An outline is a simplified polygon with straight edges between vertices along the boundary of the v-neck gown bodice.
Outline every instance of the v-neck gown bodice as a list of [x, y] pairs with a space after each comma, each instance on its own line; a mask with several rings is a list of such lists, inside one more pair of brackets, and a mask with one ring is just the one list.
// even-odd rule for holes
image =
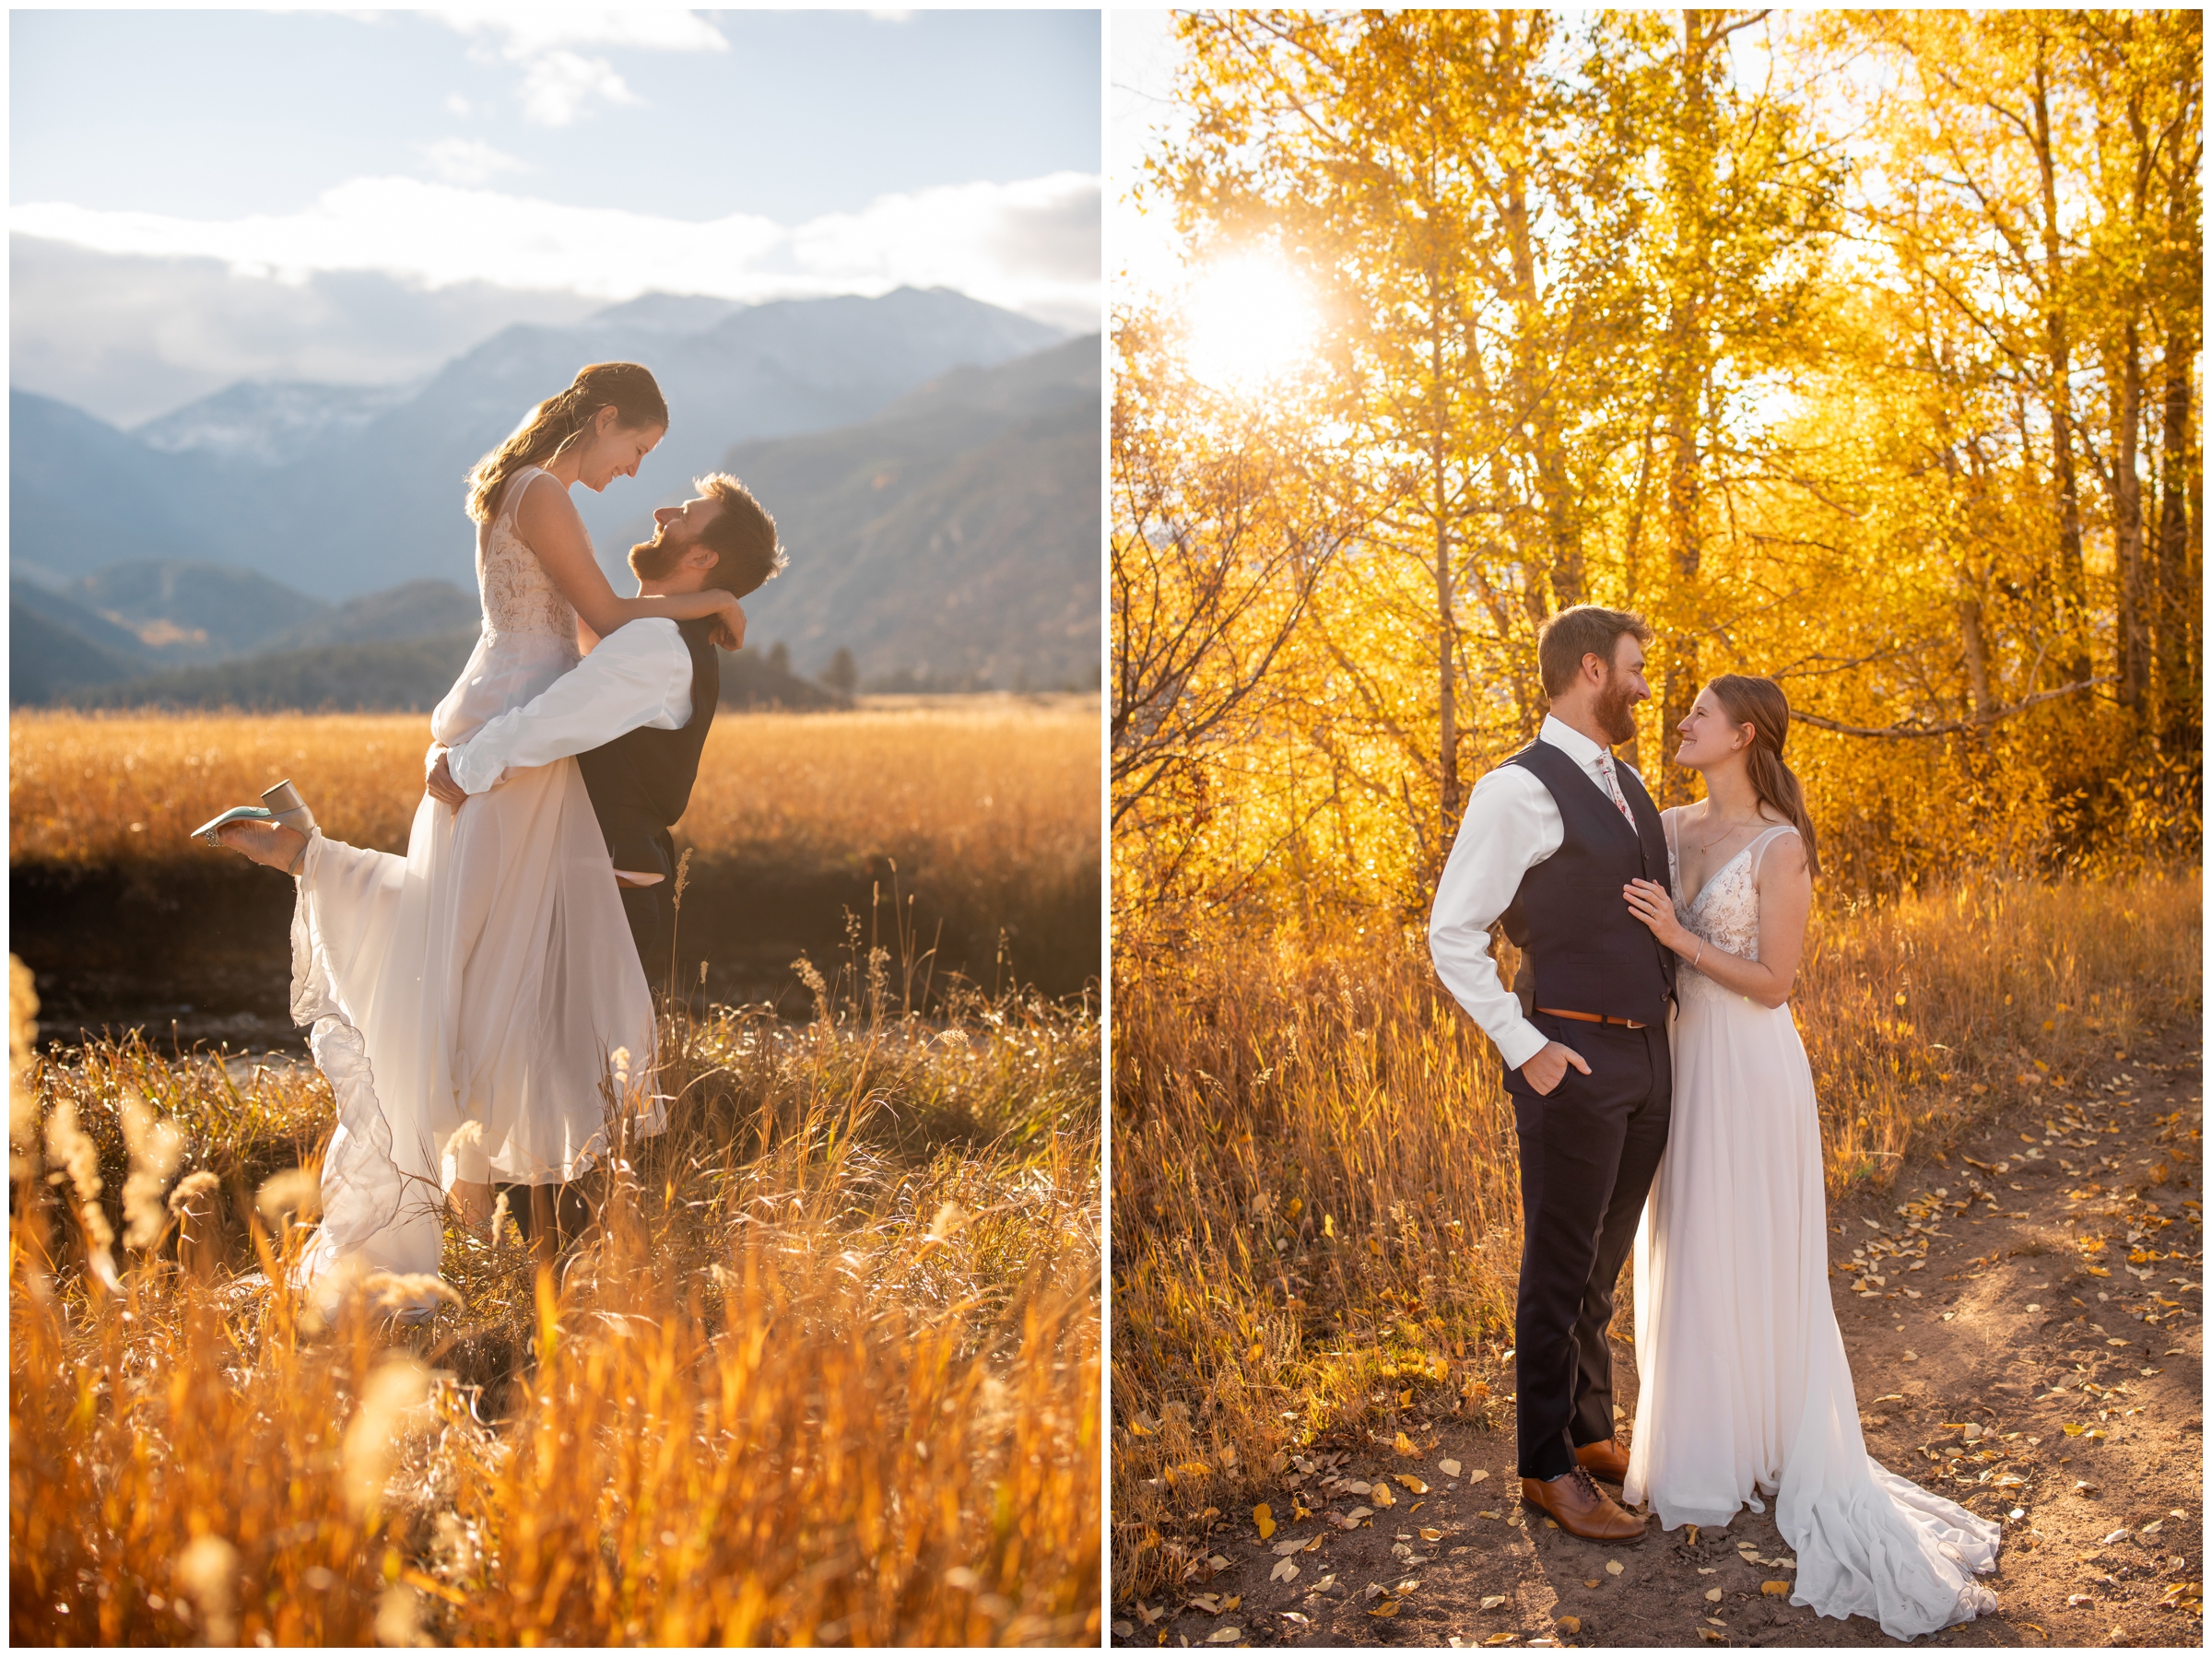
[[[1788, 1005], [1767, 1009], [1682, 962], [1671, 1040], [1675, 1068], [1671, 1132], [1636, 1240], [1634, 1282], [1639, 1394], [1624, 1498], [1649, 1502], [1665, 1530], [1688, 1522], [1717, 1528], [1771, 1497], [1778, 1527], [1798, 1559], [1792, 1603], [1830, 1616], [1868, 1616], [1894, 1639], [1912, 1638], [1995, 1608], [1994, 1594], [1974, 1578], [1994, 1568], [2000, 1527], [1887, 1471], [1865, 1453], [1851, 1373], [1830, 1299], [1820, 1135], [1813, 1077]], [[1771, 828], [1721, 866], [1688, 903], [1682, 898], [1673, 814], [1665, 821], [1677, 916], [1715, 950], [1758, 959], [1759, 871], [1773, 843], [1794, 829]]]

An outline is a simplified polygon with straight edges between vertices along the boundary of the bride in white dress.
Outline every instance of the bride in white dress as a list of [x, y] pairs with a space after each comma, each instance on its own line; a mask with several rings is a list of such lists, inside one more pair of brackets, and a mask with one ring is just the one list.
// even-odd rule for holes
[[[468, 1224], [487, 1221], [494, 1181], [532, 1186], [534, 1197], [580, 1176], [604, 1149], [611, 1068], [648, 1075], [654, 1044], [653, 1011], [599, 826], [575, 759], [520, 770], [457, 812], [425, 794], [415, 815], [405, 856], [367, 850], [272, 822], [231, 822], [216, 830], [226, 844], [297, 876], [291, 1009], [336, 1097], [338, 1122], [321, 1168], [322, 1225], [300, 1270], [326, 1312], [366, 1273], [439, 1274], [448, 1193]], [[742, 638], [735, 596], [719, 589], [672, 597], [618, 597], [600, 570], [567, 490], [578, 482], [596, 491], [635, 469], [666, 429], [667, 408], [649, 371], [633, 363], [586, 367], [567, 391], [539, 405], [469, 476], [483, 629], [464, 672], [431, 716], [429, 761], [495, 716], [527, 703], [580, 660], [578, 617], [598, 636], [640, 617], [691, 619], [724, 611], [725, 643]], [[422, 1316], [437, 1298], [421, 1287], [394, 1310]]]
[[1673, 1122], [1634, 1248], [1635, 1334], [1641, 1383], [1623, 1500], [1650, 1503], [1665, 1530], [1690, 1522], [1717, 1528], [1771, 1497], [1778, 1528], [1798, 1559], [1793, 1603], [1838, 1618], [1865, 1614], [1894, 1639], [1910, 1639], [1994, 1609], [1994, 1597], [1974, 1576], [1994, 1569], [2000, 1527], [1887, 1471], [1865, 1453], [1853, 1381], [1830, 1294], [1821, 1142], [1813, 1077], [1787, 1002], [1801, 953], [1818, 855], [1797, 781], [1782, 758], [1788, 704], [1773, 681], [1731, 675], [1712, 681], [1681, 725], [1677, 761], [1704, 773], [1706, 800], [1665, 813], [1674, 893], [1640, 880], [1625, 892], [1633, 910], [1681, 959], [1672, 1044], [1675, 1066]]

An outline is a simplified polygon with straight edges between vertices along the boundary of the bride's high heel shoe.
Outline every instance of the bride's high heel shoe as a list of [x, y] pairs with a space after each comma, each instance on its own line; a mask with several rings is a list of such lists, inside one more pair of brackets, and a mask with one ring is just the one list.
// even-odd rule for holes
[[[313, 816], [288, 778], [263, 793], [264, 805], [233, 807], [193, 831], [193, 837], [218, 849], [226, 844], [218, 830], [229, 824], [247, 821], [268, 822], [292, 828], [303, 837], [300, 856], [304, 854], [305, 841], [315, 827]], [[300, 858], [296, 856], [287, 873], [297, 873]]]

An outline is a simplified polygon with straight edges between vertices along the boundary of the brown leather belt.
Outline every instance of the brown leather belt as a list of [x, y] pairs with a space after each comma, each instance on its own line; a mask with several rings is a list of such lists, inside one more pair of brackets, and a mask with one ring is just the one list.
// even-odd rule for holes
[[1552, 1016], [1578, 1021], [1619, 1026], [1633, 1029], [1648, 1028], [1644, 1023], [1618, 1017], [1538, 1006], [1535, 1011]]

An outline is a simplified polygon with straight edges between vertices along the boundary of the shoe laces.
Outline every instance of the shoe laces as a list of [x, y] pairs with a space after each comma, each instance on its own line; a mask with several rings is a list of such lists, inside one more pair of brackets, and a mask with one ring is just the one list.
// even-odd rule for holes
[[1583, 1495], [1594, 1505], [1601, 1505], [1606, 1499], [1587, 1468], [1578, 1464], [1572, 1471], [1571, 1475]]

